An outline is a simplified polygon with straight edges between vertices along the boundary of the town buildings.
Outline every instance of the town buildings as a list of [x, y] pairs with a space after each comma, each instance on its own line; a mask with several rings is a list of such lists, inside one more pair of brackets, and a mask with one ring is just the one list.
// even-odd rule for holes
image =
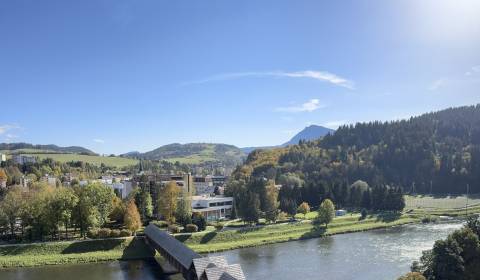
[[230, 217], [232, 211], [233, 205], [233, 197], [217, 196], [192, 196], [192, 213], [199, 213], [203, 215], [207, 221], [212, 221], [224, 219]]
[[36, 158], [34, 156], [24, 155], [14, 155], [12, 158], [15, 163], [21, 165], [29, 163], [34, 163], [36, 162]]

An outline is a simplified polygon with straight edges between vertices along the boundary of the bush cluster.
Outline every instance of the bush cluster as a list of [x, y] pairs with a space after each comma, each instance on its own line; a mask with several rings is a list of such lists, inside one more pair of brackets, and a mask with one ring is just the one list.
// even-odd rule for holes
[[126, 229], [118, 230], [120, 229], [112, 229], [114, 230], [107, 228], [101, 228], [99, 229], [91, 229], [87, 232], [87, 236], [92, 239], [107, 238], [109, 238], [128, 237], [132, 235], [132, 233], [130, 230]]
[[171, 233], [180, 233], [180, 228], [176, 225], [170, 225], [169, 224], [168, 229]]
[[187, 224], [185, 228], [185, 231], [190, 233], [195, 232], [199, 231], [198, 230], [198, 226], [194, 224]]

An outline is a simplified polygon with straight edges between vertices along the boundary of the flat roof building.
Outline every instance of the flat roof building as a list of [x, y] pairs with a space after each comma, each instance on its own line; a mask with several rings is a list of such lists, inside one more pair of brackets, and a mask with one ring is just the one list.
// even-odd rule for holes
[[224, 219], [230, 217], [233, 206], [233, 197], [217, 196], [192, 196], [192, 213], [199, 213], [203, 215], [207, 221], [212, 221]]

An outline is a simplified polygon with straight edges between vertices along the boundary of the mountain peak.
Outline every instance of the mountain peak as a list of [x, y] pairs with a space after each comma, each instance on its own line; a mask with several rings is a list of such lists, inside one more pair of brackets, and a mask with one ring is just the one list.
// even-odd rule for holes
[[321, 138], [326, 135], [335, 131], [332, 129], [328, 128], [318, 125], [316, 125], [312, 124], [305, 128], [294, 136], [291, 140], [283, 144], [282, 146], [285, 146], [297, 144], [301, 140], [308, 140], [306, 141], [315, 140]]

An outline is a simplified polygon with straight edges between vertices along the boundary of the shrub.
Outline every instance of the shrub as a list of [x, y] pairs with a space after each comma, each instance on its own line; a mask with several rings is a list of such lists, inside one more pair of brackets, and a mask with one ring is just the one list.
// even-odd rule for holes
[[180, 232], [180, 228], [176, 225], [170, 225], [169, 224], [168, 229], [171, 233], [178, 233]]
[[115, 238], [121, 237], [120, 236], [120, 230], [116, 229], [112, 229], [114, 230], [111, 230], [110, 235], [110, 237]]
[[361, 211], [361, 220], [363, 220], [367, 217], [368, 213], [366, 209], [364, 207]]
[[98, 229], [94, 229], [96, 228], [88, 230], [87, 235], [88, 238], [94, 239], [98, 238]]
[[98, 238], [107, 238], [111, 236], [111, 230], [107, 228], [102, 228], [98, 230]]
[[128, 237], [132, 235], [132, 232], [130, 230], [126, 229], [122, 229], [120, 232], [120, 235], [118, 236], [123, 237]]
[[224, 228], [224, 224], [220, 222], [219, 222], [215, 224], [215, 229], [218, 231], [222, 230]]
[[421, 220], [422, 223], [430, 223], [437, 222], [438, 220], [438, 218], [436, 217], [430, 216], [430, 215], [428, 216], [424, 216]]
[[153, 221], [149, 222], [160, 228], [167, 228], [169, 224], [167, 221], [163, 221], [161, 220], [159, 221]]
[[192, 219], [192, 223], [196, 225], [197, 225], [199, 231], [203, 231], [206, 229], [207, 223], [203, 215], [199, 213], [194, 213]]
[[190, 233], [193, 232], [197, 232], [198, 230], [198, 226], [194, 224], [187, 224], [185, 228], [185, 231]]
[[277, 219], [279, 221], [284, 221], [288, 219], [288, 215], [287, 213], [282, 211], [282, 212], [279, 213]]

